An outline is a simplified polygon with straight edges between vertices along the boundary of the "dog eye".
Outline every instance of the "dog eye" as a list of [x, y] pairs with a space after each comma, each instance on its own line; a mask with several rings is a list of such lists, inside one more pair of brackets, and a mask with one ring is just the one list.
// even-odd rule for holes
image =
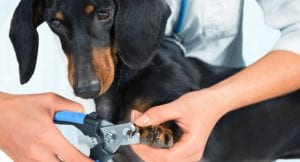
[[98, 11], [97, 9], [96, 15], [97, 13], [97, 17], [99, 20], [103, 20], [109, 18], [110, 14], [110, 10], [108, 9], [99, 9]]
[[51, 26], [51, 27], [56, 28], [60, 28], [61, 26], [61, 21], [56, 19], [50, 19], [49, 22]]

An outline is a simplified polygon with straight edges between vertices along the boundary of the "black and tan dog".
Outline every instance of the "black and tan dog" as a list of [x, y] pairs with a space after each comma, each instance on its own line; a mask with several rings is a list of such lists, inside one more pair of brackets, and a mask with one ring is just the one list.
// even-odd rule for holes
[[[183, 57], [181, 50], [174, 44], [165, 40], [164, 35], [165, 27], [170, 11], [167, 4], [162, 0], [21, 0], [12, 20], [10, 36], [16, 52], [19, 65], [21, 83], [27, 83], [34, 71], [37, 57], [38, 41], [38, 34], [36, 29], [42, 22], [47, 22], [50, 27], [60, 38], [62, 46], [69, 61], [69, 80], [74, 89], [76, 95], [85, 98], [95, 98], [98, 114], [103, 118], [116, 123], [128, 120], [128, 113], [132, 108], [144, 112], [152, 106], [169, 102], [190, 91], [208, 87], [239, 70], [212, 66], [195, 59]], [[288, 95], [251, 106], [228, 114], [218, 122], [209, 139], [203, 159], [210, 162], [272, 161], [279, 158], [300, 157], [300, 93], [296, 92]], [[172, 131], [175, 141], [180, 137], [180, 131], [174, 123], [170, 122], [161, 126], [147, 128], [142, 130], [143, 138], [143, 143], [156, 147], [171, 147], [173, 139]], [[115, 157], [115, 161], [140, 161], [138, 157], [127, 147], [120, 149], [119, 154]]]

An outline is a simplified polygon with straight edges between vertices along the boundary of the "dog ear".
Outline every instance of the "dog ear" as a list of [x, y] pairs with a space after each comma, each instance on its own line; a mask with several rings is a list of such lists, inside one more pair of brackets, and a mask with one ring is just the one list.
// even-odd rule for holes
[[162, 0], [116, 0], [117, 13], [115, 19], [115, 30], [116, 38], [118, 42], [119, 46], [119, 58], [123, 61], [125, 65], [129, 66], [130, 68], [139, 69], [144, 67], [154, 58], [156, 51], [160, 44], [164, 36], [165, 28], [168, 18], [170, 14], [170, 10], [167, 4]]
[[28, 82], [32, 75], [34, 71], [36, 63], [37, 58], [38, 46], [38, 34], [36, 28], [44, 21], [42, 14], [44, 6], [42, 0], [21, 0], [21, 1], [16, 9], [11, 22], [10, 33], [9, 33], [17, 58], [19, 65], [20, 80], [21, 84]]

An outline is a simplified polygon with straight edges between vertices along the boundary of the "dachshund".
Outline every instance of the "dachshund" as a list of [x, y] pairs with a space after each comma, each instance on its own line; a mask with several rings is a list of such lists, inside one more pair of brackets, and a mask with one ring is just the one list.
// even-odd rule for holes
[[[10, 37], [14, 47], [19, 65], [20, 81], [23, 84], [29, 81], [34, 72], [37, 57], [38, 43], [37, 26], [46, 21], [52, 31], [59, 36], [63, 50], [68, 58], [68, 79], [74, 90], [75, 95], [84, 98], [94, 98], [96, 105], [96, 111], [101, 118], [117, 123], [128, 121], [130, 110], [134, 109], [143, 112], [154, 106], [170, 102], [188, 92], [206, 88], [228, 77], [242, 69], [210, 65], [197, 59], [184, 57], [181, 48], [167, 38], [164, 34], [168, 18], [171, 12], [167, 3], [163, 0], [21, 0], [15, 11], [11, 24]], [[292, 93], [234, 111], [227, 114], [217, 123], [210, 136], [202, 160], [209, 162], [239, 162], [260, 161], [269, 162], [281, 158], [293, 158], [300, 157], [300, 91]], [[161, 125], [141, 128], [142, 142], [152, 147], [165, 148], [171, 147], [173, 143], [179, 140], [182, 132], [173, 120]], [[123, 147], [118, 152], [113, 161], [143, 161], [132, 152], [129, 147]]]

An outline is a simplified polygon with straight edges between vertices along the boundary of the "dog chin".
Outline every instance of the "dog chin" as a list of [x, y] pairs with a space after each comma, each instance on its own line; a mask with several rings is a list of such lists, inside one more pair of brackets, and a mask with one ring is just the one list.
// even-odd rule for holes
[[98, 90], [98, 92], [92, 91], [86, 91], [75, 89], [74, 90], [74, 94], [78, 97], [85, 99], [94, 99], [100, 96], [102, 94], [100, 94]]

